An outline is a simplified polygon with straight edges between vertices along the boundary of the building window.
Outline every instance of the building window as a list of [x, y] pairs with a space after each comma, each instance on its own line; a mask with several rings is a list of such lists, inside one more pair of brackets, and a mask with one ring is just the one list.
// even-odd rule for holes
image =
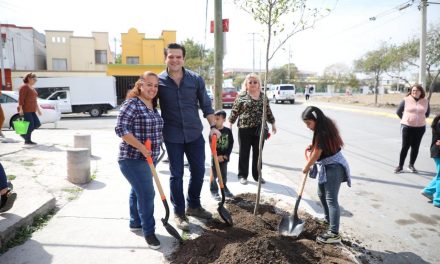
[[52, 61], [52, 67], [54, 71], [67, 71], [67, 59], [59, 59], [53, 58]]
[[126, 60], [127, 60], [126, 63], [129, 64], [139, 64], [139, 57], [127, 57]]
[[105, 50], [95, 50], [95, 63], [98, 64], [107, 64], [107, 51]]
[[66, 38], [64, 37], [62, 37], [61, 41], [62, 39], [62, 43], [65, 43], [66, 42]]
[[52, 36], [52, 43], [55, 43], [56, 41], [56, 37]]

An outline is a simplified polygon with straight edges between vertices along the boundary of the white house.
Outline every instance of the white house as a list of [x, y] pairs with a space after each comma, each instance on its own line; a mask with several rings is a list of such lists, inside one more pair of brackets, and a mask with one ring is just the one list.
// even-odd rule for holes
[[40, 33], [31, 27], [27, 27], [17, 26], [13, 24], [0, 24], [0, 29], [1, 35], [4, 40], [5, 44], [3, 51], [4, 53], [4, 67], [13, 70], [20, 70], [29, 71], [46, 70], [46, 57], [45, 38], [44, 34]]

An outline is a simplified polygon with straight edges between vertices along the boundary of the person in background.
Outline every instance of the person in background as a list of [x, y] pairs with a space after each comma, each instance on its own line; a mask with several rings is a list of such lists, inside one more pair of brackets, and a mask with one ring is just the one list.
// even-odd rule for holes
[[[118, 162], [122, 173], [130, 184], [132, 188], [129, 197], [130, 220], [129, 227], [133, 231], [142, 229], [145, 239], [149, 247], [153, 249], [160, 249], [160, 243], [155, 234], [154, 203], [155, 193], [153, 183], [153, 176], [149, 166], [146, 160], [146, 156], [151, 156], [155, 164], [159, 155], [162, 138], [163, 120], [157, 110], [158, 76], [152, 72], [147, 72], [143, 74], [143, 78], [137, 81], [134, 87], [129, 93], [125, 101], [121, 106], [115, 129], [116, 134], [122, 139], [119, 150]], [[144, 144], [147, 139], [152, 141], [151, 151], [147, 150]]]
[[340, 215], [340, 210], [338, 198], [339, 190], [342, 182], [347, 182], [348, 186], [351, 187], [351, 179], [349, 166], [341, 151], [344, 144], [337, 128], [333, 121], [329, 118], [318, 108], [313, 106], [309, 106], [302, 112], [302, 119], [308, 128], [313, 131], [312, 143], [309, 147], [311, 154], [302, 171], [305, 175], [316, 162], [318, 177], [318, 194], [324, 210], [325, 216], [325, 220], [329, 225], [329, 229], [325, 232], [317, 237], [317, 242], [326, 244], [341, 243], [341, 236], [339, 235]]
[[[238, 177], [241, 184], [246, 185], [249, 172], [249, 165], [250, 153], [251, 147], [253, 152], [252, 159], [252, 176], [257, 183], [259, 179], [258, 170], [259, 144], [261, 124], [262, 121], [264, 93], [260, 91], [261, 82], [259, 78], [256, 74], [252, 73], [247, 75], [242, 85], [242, 91], [237, 97], [233, 105], [229, 119], [231, 129], [237, 118], [239, 149]], [[267, 104], [266, 118], [267, 122], [271, 123], [273, 135], [277, 131], [275, 123], [275, 119], [273, 115], [269, 104], [269, 100], [266, 100]], [[262, 177], [261, 183], [265, 183], [265, 181]]]
[[29, 122], [27, 134], [21, 136], [25, 138], [25, 144], [32, 145], [36, 144], [31, 138], [33, 130], [38, 129], [41, 125], [40, 121], [36, 113], [41, 116], [41, 111], [38, 105], [37, 100], [38, 93], [33, 87], [37, 80], [37, 76], [33, 73], [27, 73], [23, 79], [23, 85], [19, 89], [19, 102], [18, 111], [20, 116], [24, 116], [24, 120]]
[[[212, 214], [201, 206], [200, 195], [204, 180], [205, 168], [205, 141], [202, 133], [203, 126], [199, 116], [199, 106], [208, 122], [211, 128], [210, 134], [214, 133], [219, 137], [220, 133], [215, 126], [214, 112], [202, 77], [195, 73], [183, 67], [186, 53], [184, 46], [176, 43], [170, 43], [164, 51], [166, 70], [159, 74], [159, 96], [161, 112], [164, 123], [163, 136], [168, 155], [170, 172], [170, 185], [171, 199], [174, 209], [174, 218], [177, 228], [184, 230], [189, 230], [189, 222], [187, 216], [191, 216], [206, 219], [212, 218]], [[183, 187], [184, 155], [186, 155], [189, 164], [190, 176], [187, 197], [187, 209], [185, 202]]]
[[5, 212], [11, 209], [17, 197], [17, 195], [13, 190], [12, 192], [12, 188], [8, 187], [7, 177], [4, 169], [1, 163], [0, 164], [0, 193], [1, 197], [0, 204], [0, 213]]
[[394, 170], [395, 173], [400, 173], [403, 171], [403, 167], [409, 148], [411, 148], [410, 157], [408, 168], [411, 172], [416, 173], [418, 172], [414, 166], [415, 162], [417, 158], [421, 141], [426, 129], [426, 119], [430, 113], [429, 101], [425, 97], [425, 92], [422, 86], [418, 84], [412, 86], [410, 90], [400, 104], [396, 112], [401, 120], [402, 145], [400, 153], [399, 165]]
[[[227, 116], [225, 110], [219, 110], [214, 113], [216, 120], [216, 128], [221, 132], [221, 136], [217, 140], [217, 154], [219, 165], [224, 187], [225, 196], [229, 198], [233, 198], [233, 194], [230, 191], [227, 186], [227, 167], [233, 147], [234, 141], [233, 135], [231, 129], [223, 125]], [[218, 192], [219, 188], [216, 181], [217, 177], [217, 172], [215, 166], [213, 158], [212, 160], [212, 172], [213, 178], [210, 183], [210, 189], [212, 197], [217, 200], [221, 200]], [[211, 136], [209, 136], [209, 140], [211, 141]]]
[[431, 154], [431, 158], [433, 158], [436, 166], [436, 170], [437, 174], [429, 184], [422, 190], [421, 194], [428, 198], [428, 199], [432, 201], [433, 205], [440, 208], [440, 121], [439, 123], [440, 117], [439, 113], [433, 120], [431, 127], [432, 127], [432, 131]]

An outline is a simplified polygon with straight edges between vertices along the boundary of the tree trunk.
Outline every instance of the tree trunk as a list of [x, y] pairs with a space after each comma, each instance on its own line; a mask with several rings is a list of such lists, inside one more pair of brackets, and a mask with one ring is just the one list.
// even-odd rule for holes
[[267, 83], [269, 71], [269, 55], [271, 38], [272, 22], [271, 18], [272, 10], [273, 5], [270, 5], [269, 10], [269, 17], [267, 25], [268, 29], [267, 35], [268, 34], [266, 49], [266, 59], [264, 84], [263, 95], [263, 107], [262, 122], [260, 131], [259, 144], [259, 154], [257, 166], [259, 179], [258, 184], [256, 199], [254, 211], [254, 216], [257, 216], [259, 206], [261, 190], [261, 183], [262, 173], [261, 169], [262, 165], [262, 153], [264, 137], [264, 126], [266, 122], [267, 103], [266, 96]]

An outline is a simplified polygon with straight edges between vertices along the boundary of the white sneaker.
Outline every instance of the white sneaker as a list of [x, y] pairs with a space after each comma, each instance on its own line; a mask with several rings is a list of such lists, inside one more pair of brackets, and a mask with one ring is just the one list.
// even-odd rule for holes
[[247, 179], [244, 178], [240, 178], [239, 182], [244, 185], [247, 185], [248, 182]]

